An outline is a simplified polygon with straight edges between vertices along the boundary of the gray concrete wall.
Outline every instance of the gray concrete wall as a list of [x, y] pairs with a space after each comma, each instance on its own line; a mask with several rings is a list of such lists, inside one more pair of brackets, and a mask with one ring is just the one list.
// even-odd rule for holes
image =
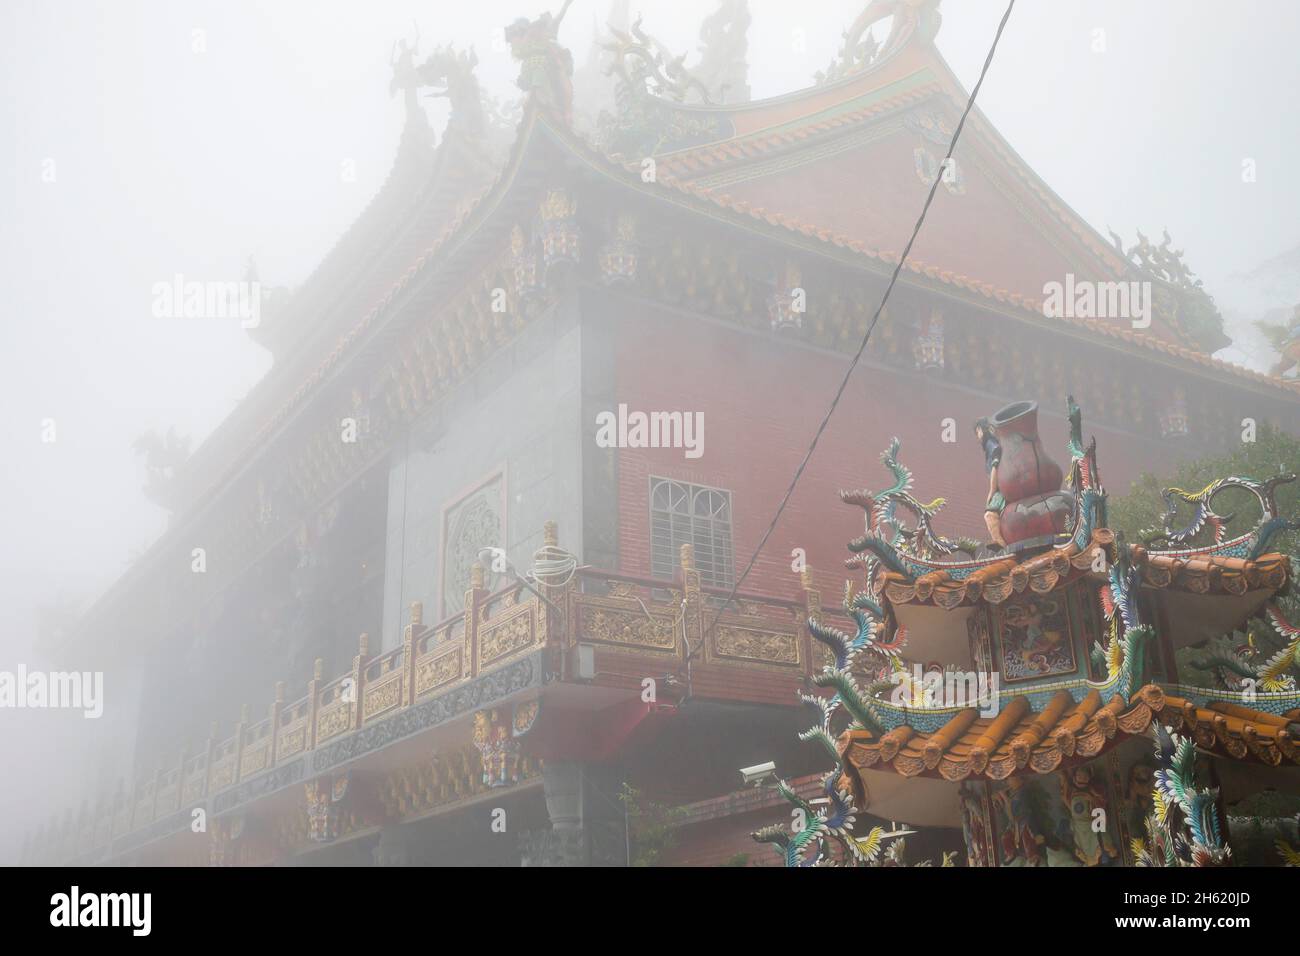
[[492, 357], [412, 428], [407, 442], [395, 449], [390, 467], [382, 645], [385, 650], [398, 644], [411, 601], [424, 602], [426, 623], [436, 623], [443, 615], [443, 545], [447, 508], [499, 471], [504, 476], [505, 547], [511, 560], [522, 572], [531, 566], [533, 552], [542, 544], [543, 522], [551, 518], [559, 523], [561, 545], [581, 557], [582, 529], [581, 336], [575, 300], [568, 300], [531, 322], [518, 339]]

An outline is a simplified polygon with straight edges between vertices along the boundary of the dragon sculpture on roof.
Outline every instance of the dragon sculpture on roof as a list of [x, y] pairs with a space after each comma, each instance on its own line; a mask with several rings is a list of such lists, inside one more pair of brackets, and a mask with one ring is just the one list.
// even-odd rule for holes
[[505, 28], [504, 37], [514, 59], [520, 62], [520, 72], [516, 82], [518, 87], [540, 107], [558, 118], [566, 127], [572, 125], [573, 111], [573, 60], [571, 52], [559, 44], [558, 31], [573, 0], [566, 0], [557, 15], [545, 12], [535, 19], [519, 18]]
[[1230, 634], [1210, 642], [1203, 656], [1190, 662], [1196, 667], [1212, 672], [1225, 689], [1242, 692], [1257, 690], [1266, 693], [1295, 692], [1297, 674], [1300, 670], [1300, 627], [1291, 624], [1274, 603], [1264, 608], [1264, 620], [1283, 646], [1261, 660], [1261, 651], [1254, 634], [1248, 634], [1245, 644], [1237, 643]]
[[[1281, 516], [1276, 499], [1276, 489], [1281, 485], [1296, 481], [1296, 473], [1284, 473], [1261, 481], [1247, 477], [1230, 476], [1216, 479], [1197, 492], [1190, 492], [1176, 487], [1164, 489], [1162, 495], [1166, 507], [1162, 517], [1163, 529], [1145, 531], [1142, 536], [1145, 544], [1187, 548], [1202, 531], [1210, 529], [1214, 540], [1206, 552], [1226, 556], [1254, 558], [1267, 551], [1278, 533], [1300, 528], [1300, 521]], [[1235, 514], [1220, 514], [1213, 509], [1213, 501], [1222, 493], [1232, 489], [1246, 491], [1255, 498], [1261, 510], [1260, 518], [1250, 530], [1231, 539], [1227, 539], [1227, 529]], [[1176, 525], [1183, 507], [1190, 507], [1191, 515]]]
[[609, 60], [604, 74], [615, 79], [615, 109], [613, 114], [606, 111], [598, 118], [597, 140], [608, 154], [630, 158], [648, 157], [665, 150], [721, 138], [731, 134], [723, 120], [704, 111], [684, 108], [685, 104], [708, 105], [711, 101], [711, 93], [706, 83], [685, 66], [685, 54], [675, 56], [659, 41], [644, 30], [639, 16], [626, 32], [610, 24], [611, 40], [601, 45]]
[[1155, 722], [1152, 727], [1157, 765], [1152, 810], [1146, 821], [1147, 839], [1134, 839], [1132, 848], [1139, 866], [1154, 867], [1225, 866], [1231, 863], [1231, 850], [1225, 842], [1216, 807], [1218, 788], [1202, 788], [1197, 785], [1196, 750], [1192, 741]]
[[[817, 85], [832, 83], [868, 69], [900, 48], [914, 35], [926, 41], [932, 40], [937, 33], [941, 23], [938, 0], [872, 0], [843, 34], [843, 44], [837, 56], [826, 69], [815, 74], [814, 79]], [[872, 29], [878, 24], [888, 24], [883, 40], [876, 40]]]
[[1154, 243], [1139, 230], [1134, 245], [1127, 247], [1119, 236], [1110, 230], [1110, 237], [1118, 255], [1123, 258], [1139, 277], [1153, 283], [1156, 298], [1154, 303], [1156, 311], [1174, 322], [1176, 328], [1181, 329], [1195, 346], [1207, 352], [1212, 352], [1230, 343], [1223, 330], [1223, 319], [1213, 299], [1185, 262], [1183, 250], [1173, 248], [1170, 234], [1165, 229], [1161, 243]]

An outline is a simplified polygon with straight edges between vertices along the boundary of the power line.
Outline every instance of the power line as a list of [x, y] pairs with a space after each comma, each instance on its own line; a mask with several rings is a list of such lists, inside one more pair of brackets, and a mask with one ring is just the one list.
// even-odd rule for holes
[[939, 166], [923, 207], [909, 239], [893, 271], [880, 303], [823, 419], [818, 427], [806, 452], [777, 510], [742, 574], [734, 583], [726, 599], [718, 609], [705, 633], [712, 631], [752, 570], [762, 550], [775, 529], [840, 401], [865, 350], [928, 213], [944, 174], [948, 168], [965, 123], [988, 71], [999, 42], [1016, 0], [1009, 0], [978, 78], [954, 132], [944, 159]]

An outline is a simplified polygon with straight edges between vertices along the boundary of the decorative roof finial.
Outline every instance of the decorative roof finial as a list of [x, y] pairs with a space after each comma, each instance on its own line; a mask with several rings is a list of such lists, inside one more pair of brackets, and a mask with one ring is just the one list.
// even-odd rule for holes
[[395, 42], [390, 53], [390, 65], [392, 72], [389, 91], [391, 98], [399, 89], [403, 92], [406, 111], [408, 118], [412, 116], [418, 111], [416, 91], [420, 83], [419, 73], [415, 65], [415, 58], [419, 51], [419, 33], [417, 25], [415, 39], [409, 43], [404, 37]]
[[747, 32], [752, 21], [747, 0], [720, 0], [717, 10], [703, 20], [699, 33], [701, 57], [694, 71], [710, 92], [712, 98], [721, 103], [741, 103], [749, 101], [751, 96], [748, 80], [747, 45]]
[[472, 137], [478, 137], [484, 133], [487, 120], [482, 92], [474, 71], [478, 63], [476, 52], [472, 47], [466, 52], [457, 51], [452, 44], [437, 48], [416, 70], [416, 81], [419, 86], [432, 88], [426, 96], [448, 99], [451, 110], [447, 128], [449, 132], [454, 130]]
[[[818, 72], [815, 77], [819, 84], [832, 82], [866, 69], [900, 49], [913, 37], [927, 43], [933, 41], [941, 25], [941, 16], [938, 9], [940, 0], [872, 0], [844, 34], [844, 43], [838, 56], [825, 71]], [[884, 21], [889, 21], [887, 34], [883, 40], [877, 40], [872, 31], [872, 27]]]
[[522, 65], [516, 84], [540, 106], [560, 118], [566, 126], [572, 125], [573, 75], [573, 60], [571, 52], [558, 44], [558, 30], [572, 0], [566, 0], [557, 16], [546, 11], [533, 21], [521, 17], [505, 28], [504, 35], [514, 57]]

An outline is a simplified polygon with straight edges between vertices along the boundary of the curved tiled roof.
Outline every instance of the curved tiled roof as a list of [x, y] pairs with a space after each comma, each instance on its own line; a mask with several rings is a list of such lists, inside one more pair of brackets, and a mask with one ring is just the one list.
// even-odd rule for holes
[[1273, 714], [1230, 702], [1214, 701], [1205, 706], [1198, 706], [1185, 697], [1166, 695], [1160, 715], [1161, 721], [1175, 729], [1182, 728], [1201, 749], [1241, 760], [1252, 760], [1273, 766], [1281, 764], [1284, 759], [1300, 765], [1300, 708], [1280, 714]]
[[[863, 242], [822, 227], [717, 194], [674, 178], [645, 184], [636, 170], [605, 157], [571, 131], [551, 124], [537, 107], [529, 106], [509, 160], [494, 180], [477, 196], [467, 201], [435, 242], [398, 278], [388, 291], [338, 342], [329, 354], [256, 433], [249, 446], [260, 447], [344, 358], [353, 346], [382, 321], [395, 299], [434, 263], [440, 253], [469, 228], [479, 212], [510, 185], [524, 158], [535, 127], [540, 126], [594, 169], [618, 179], [634, 190], [660, 195], [673, 193], [702, 209], [719, 210], [748, 221], [841, 250], [886, 268], [898, 264], [898, 252], [871, 248]], [[1021, 317], [1040, 322], [1070, 325], [1119, 342], [1162, 353], [1175, 360], [1300, 395], [1300, 382], [1249, 370], [1190, 349], [1090, 318], [1045, 318], [1040, 303], [1028, 297], [909, 257], [903, 271], [1019, 310]]]
[[1092, 759], [1123, 736], [1145, 733], [1164, 704], [1164, 692], [1152, 684], [1141, 689], [1130, 702], [1117, 694], [1104, 704], [1098, 691], [1092, 691], [1076, 702], [1067, 690], [1058, 691], [1041, 711], [1032, 712], [1028, 696], [1013, 697], [994, 718], [982, 717], [974, 706], [957, 712], [946, 724], [929, 734], [904, 725], [877, 736], [867, 730], [850, 730], [841, 735], [836, 745], [848, 765], [856, 769], [891, 770], [904, 776], [928, 775], [956, 782], [975, 774], [999, 781], [1025, 770], [1043, 774], [1057, 770], [1066, 759]]
[[[728, 164], [735, 160], [754, 158], [785, 147], [800, 145], [811, 137], [847, 128], [927, 98], [939, 92], [942, 88], [936, 83], [928, 83], [910, 90], [882, 99], [864, 107], [821, 119], [814, 119], [794, 129], [778, 127], [756, 131], [726, 140], [671, 152], [656, 157], [658, 169], [673, 178], [677, 175], [701, 173], [718, 166]], [[612, 157], [616, 162], [622, 157]]]
[[[981, 717], [977, 708], [962, 709], [940, 728], [927, 734], [904, 724], [878, 736], [867, 730], [846, 730], [836, 744], [847, 765], [855, 770], [889, 770], [907, 777], [926, 775], [957, 782], [973, 775], [999, 781], [1020, 772], [1051, 773], [1068, 760], [1090, 760], [1127, 736], [1147, 734], [1154, 720], [1187, 730], [1198, 746], [1224, 756], [1276, 766], [1285, 759], [1300, 765], [1300, 708], [1278, 715], [1223, 701], [1199, 707], [1186, 698], [1169, 695], [1155, 684], [1143, 687], [1130, 701], [1118, 695], [1103, 705], [1096, 690], [1076, 702], [1066, 690], [1059, 691], [1040, 712], [1032, 712], [1028, 697], [1013, 697], [994, 718]], [[855, 783], [859, 793], [865, 792], [860, 779]]]
[[[1040, 594], [1049, 592], [1089, 572], [1096, 549], [1115, 540], [1110, 529], [1099, 529], [1094, 535], [1092, 546], [1082, 552], [1070, 545], [1052, 549], [1020, 561], [1010, 557], [982, 565], [978, 570], [958, 576], [940, 568], [913, 578], [895, 571], [881, 571], [877, 577], [879, 589], [891, 604], [931, 605], [947, 609], [978, 604], [998, 604], [1027, 591]], [[1269, 553], [1250, 559], [1205, 553], [1190, 554], [1157, 552], [1134, 546], [1127, 550], [1145, 586], [1204, 594], [1242, 594], [1250, 590], [1276, 591], [1284, 586], [1290, 574], [1290, 557], [1280, 553]]]
[[[990, 300], [1015, 307], [1037, 321], [1067, 324], [1127, 344], [1158, 352], [1180, 361], [1300, 395], [1300, 379], [1288, 379], [1248, 369], [1187, 347], [1164, 341], [1095, 319], [1072, 317], [1045, 317], [1039, 301], [960, 273], [955, 273], [910, 257], [903, 270], [972, 293]], [[886, 265], [897, 265], [899, 255], [895, 251], [874, 249], [859, 240], [784, 214], [771, 211], [679, 181], [668, 181], [660, 185], [717, 207], [789, 232], [825, 243]]]

